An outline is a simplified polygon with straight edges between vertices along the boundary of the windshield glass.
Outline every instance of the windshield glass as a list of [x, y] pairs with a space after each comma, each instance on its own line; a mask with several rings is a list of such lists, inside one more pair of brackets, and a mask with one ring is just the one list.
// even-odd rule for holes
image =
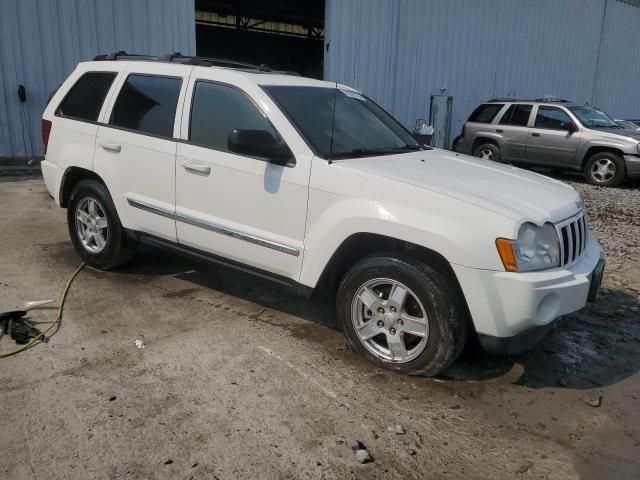
[[338, 159], [390, 154], [422, 149], [415, 138], [389, 114], [365, 96], [352, 91], [326, 87], [288, 86], [263, 86], [263, 88], [279, 106], [316, 154], [326, 159]]
[[614, 120], [601, 110], [586, 106], [571, 106], [568, 107], [571, 111], [580, 121], [585, 127], [600, 127], [621, 128]]

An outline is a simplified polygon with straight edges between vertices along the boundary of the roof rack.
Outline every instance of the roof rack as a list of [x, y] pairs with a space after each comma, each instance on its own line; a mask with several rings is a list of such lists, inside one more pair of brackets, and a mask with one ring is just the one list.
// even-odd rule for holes
[[536, 98], [535, 101], [538, 102], [561, 103], [569, 103], [571, 102], [565, 99], [564, 99], [549, 97], [547, 98], [544, 97], [540, 98]]
[[187, 56], [183, 55], [179, 52], [162, 56], [145, 55], [135, 54], [129, 54], [122, 50], [113, 53], [94, 56], [94, 61], [110, 61], [125, 60], [148, 61], [178, 63], [187, 65], [210, 66], [216, 66], [240, 69], [249, 70], [257, 70], [263, 72], [272, 72], [271, 68], [264, 64], [257, 65], [231, 60], [218, 58], [194, 56]]

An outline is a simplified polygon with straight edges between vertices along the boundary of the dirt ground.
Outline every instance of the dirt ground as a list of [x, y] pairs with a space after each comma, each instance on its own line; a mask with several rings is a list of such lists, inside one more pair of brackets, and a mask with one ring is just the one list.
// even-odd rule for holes
[[[611, 190], [593, 188], [578, 181], [573, 184], [585, 195], [595, 232], [607, 247], [608, 268], [599, 302], [560, 320], [549, 338], [533, 351], [515, 358], [491, 358], [471, 350], [442, 378], [432, 379], [403, 376], [375, 368], [348, 351], [336, 327], [331, 299], [301, 299], [276, 286], [228, 270], [189, 261], [160, 251], [145, 250], [126, 268], [107, 273], [84, 269], [70, 290], [62, 326], [49, 342], [0, 362], [0, 479], [172, 479], [299, 478], [322, 479], [416, 478], [425, 479], [634, 479], [640, 477], [640, 191], [637, 186]], [[0, 311], [13, 309], [25, 300], [58, 298], [70, 273], [81, 263], [68, 240], [64, 210], [53, 205], [40, 178], [0, 182]], [[370, 464], [358, 464], [351, 446], [361, 440], [375, 460]], [[52, 320], [54, 310], [40, 312], [36, 321]], [[145, 349], [137, 349], [133, 340], [144, 335]], [[4, 352], [15, 346], [5, 337], [0, 343]], [[407, 432], [400, 436], [391, 430], [401, 424]]]

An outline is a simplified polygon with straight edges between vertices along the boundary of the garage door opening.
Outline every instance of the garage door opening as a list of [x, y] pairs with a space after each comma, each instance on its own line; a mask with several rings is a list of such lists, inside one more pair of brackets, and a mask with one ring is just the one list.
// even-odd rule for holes
[[259, 0], [196, 0], [196, 55], [236, 60], [254, 64], [265, 64], [273, 69], [296, 72], [304, 76], [322, 79], [323, 75], [323, 53], [325, 0], [311, 0], [303, 2], [292, 0], [273, 0], [266, 2]]

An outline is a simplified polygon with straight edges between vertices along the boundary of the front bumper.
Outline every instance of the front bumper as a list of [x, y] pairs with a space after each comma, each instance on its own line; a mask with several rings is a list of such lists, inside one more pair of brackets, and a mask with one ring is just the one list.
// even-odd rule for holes
[[[507, 349], [507, 353], [522, 351], [543, 337], [551, 323], [557, 317], [582, 309], [588, 300], [594, 273], [603, 263], [603, 250], [594, 237], [590, 235], [586, 250], [578, 262], [571, 266], [538, 272], [518, 273], [483, 270], [457, 265], [452, 265], [467, 301], [473, 322], [482, 343], [491, 351], [501, 350], [495, 345], [509, 343], [520, 346], [516, 348]], [[511, 339], [510, 343], [503, 339]], [[502, 340], [490, 340], [496, 338]]]
[[633, 180], [640, 179], [640, 156], [636, 155], [624, 155], [625, 166], [626, 174], [628, 178]]

